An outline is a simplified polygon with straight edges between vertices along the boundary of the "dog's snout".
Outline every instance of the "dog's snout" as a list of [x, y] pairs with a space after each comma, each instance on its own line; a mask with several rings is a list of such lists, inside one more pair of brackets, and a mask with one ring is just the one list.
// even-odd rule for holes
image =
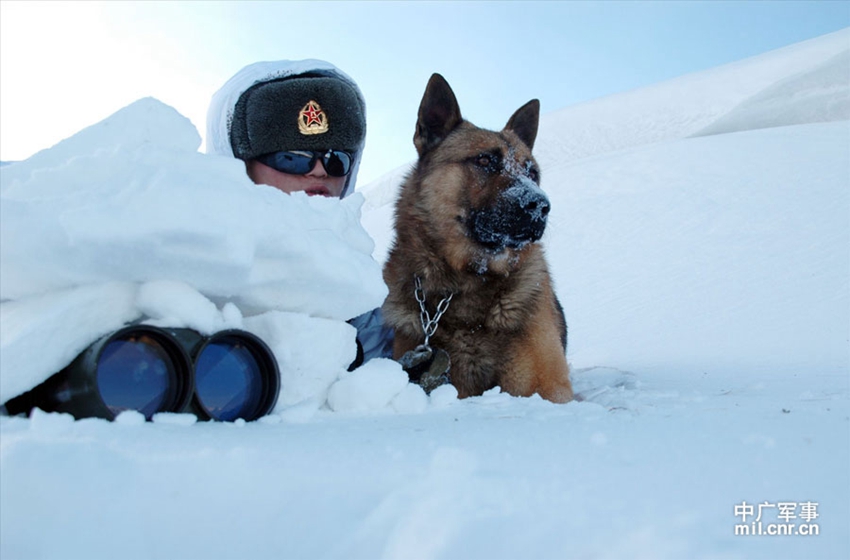
[[506, 247], [518, 249], [541, 238], [545, 229], [550, 208], [550, 201], [544, 192], [535, 184], [520, 181], [503, 191], [494, 206], [477, 210], [470, 215], [470, 230], [474, 239], [487, 247], [500, 250]]

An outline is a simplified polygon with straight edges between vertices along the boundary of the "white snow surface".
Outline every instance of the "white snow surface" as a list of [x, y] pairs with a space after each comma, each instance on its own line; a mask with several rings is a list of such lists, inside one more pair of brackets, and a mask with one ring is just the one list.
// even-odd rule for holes
[[[134, 319], [210, 332], [234, 326], [250, 330], [268, 342], [281, 365], [282, 391], [275, 413], [253, 423], [196, 422], [192, 415], [159, 414], [149, 423], [137, 413], [123, 413], [114, 423], [35, 411], [30, 418], [0, 418], [0, 559], [22, 558], [849, 558], [850, 544], [850, 28], [737, 63], [543, 115], [535, 151], [552, 208], [544, 244], [570, 329], [569, 359], [578, 400], [564, 405], [492, 392], [460, 401], [450, 386], [425, 396], [391, 360], [375, 360], [351, 373], [344, 371], [354, 355], [354, 331], [344, 320], [379, 305], [386, 293], [379, 270], [392, 239], [392, 205], [405, 170], [395, 170], [342, 202], [287, 195], [251, 184], [235, 160], [197, 153], [200, 138], [185, 118], [153, 99], [142, 100], [52, 148], [0, 171], [0, 399], [6, 400], [52, 374], [98, 337]], [[763, 526], [779, 523], [777, 503], [794, 503], [794, 529], [813, 522], [818, 535], [735, 536], [735, 525], [756, 520], [734, 515], [740, 504], [763, 504]], [[804, 503], [817, 503], [818, 518], [801, 520]]]

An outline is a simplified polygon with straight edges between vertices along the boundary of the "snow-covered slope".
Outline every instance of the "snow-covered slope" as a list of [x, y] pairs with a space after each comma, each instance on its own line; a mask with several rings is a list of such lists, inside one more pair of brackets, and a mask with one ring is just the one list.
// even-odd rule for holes
[[[541, 120], [538, 142], [554, 160], [569, 161], [616, 150], [708, 133], [713, 127], [722, 132], [813, 122], [849, 119], [847, 68], [849, 33], [845, 30], [710, 70], [687, 75], [638, 90], [606, 97], [550, 113]], [[769, 114], [769, 121], [759, 122], [758, 110]], [[772, 92], [784, 90], [784, 94], [771, 101]]]
[[[850, 119], [850, 29], [841, 31], [717, 68], [684, 76], [637, 90], [614, 95], [542, 114], [535, 153], [544, 171], [547, 191], [554, 191], [559, 166], [580, 159], [624, 149], [694, 136], [812, 122], [840, 121]], [[387, 204], [392, 201], [408, 165], [393, 171], [360, 189], [368, 199], [364, 208], [364, 225], [376, 240], [375, 258], [384, 259], [388, 248], [385, 217]], [[494, 130], [505, 123], [474, 123]], [[543, 107], [557, 105], [557, 100], [544, 100]]]
[[[29, 419], [0, 417], [0, 558], [572, 558], [847, 558], [850, 554], [850, 221], [850, 84], [846, 76], [850, 29], [744, 61], [544, 115], [536, 151], [553, 208], [544, 243], [570, 326], [570, 360], [580, 401], [562, 405], [492, 393], [459, 402], [445, 389], [429, 397], [399, 381], [392, 364], [380, 363], [351, 374], [337, 371], [343, 359], [326, 355], [350, 339], [334, 330], [342, 321], [321, 316], [307, 294], [300, 309], [252, 310], [175, 274], [156, 279], [132, 276], [135, 266], [117, 264], [118, 277], [103, 285], [89, 279], [68, 298], [58, 289], [37, 295], [18, 291], [0, 306], [0, 379], [33, 380], [18, 373], [47, 345], [85, 345], [73, 326], [109, 329], [95, 302], [113, 293], [129, 311], [213, 327], [227, 320], [252, 324], [274, 341], [286, 382], [295, 387], [275, 414], [255, 423], [194, 423], [191, 417], [162, 415], [151, 424], [129, 412], [114, 423], [38, 413]], [[361, 189], [363, 224], [375, 241], [374, 256], [381, 261], [391, 241], [392, 204], [404, 169]], [[16, 214], [3, 215], [2, 253], [11, 249], [7, 227], [64, 243], [75, 222], [58, 211], [25, 228]], [[202, 246], [218, 220], [189, 207], [180, 226], [156, 219], [164, 244], [168, 231], [189, 232], [192, 259], [207, 265]], [[736, 536], [736, 524], [756, 531], [756, 512], [765, 531], [783, 522], [779, 504], [796, 515], [786, 523], [797, 533], [816, 525], [817, 536]], [[349, 279], [360, 303], [371, 302], [375, 294], [339, 269], [333, 279], [315, 278], [315, 292], [326, 287], [330, 303], [344, 298], [330, 287]], [[75, 281], [92, 270], [76, 270], [60, 250], [47, 254], [36, 238], [25, 240], [49, 271], [66, 262]], [[27, 209], [52, 208], [32, 194], [6, 184], [7, 172], [26, 162], [3, 169], [3, 213], [10, 195]], [[309, 208], [320, 213], [308, 226], [336, 217], [339, 236], [358, 236], [346, 210]], [[307, 202], [232, 195], [250, 205], [272, 204], [282, 212], [307, 213]], [[233, 177], [190, 153], [173, 157], [178, 169]], [[71, 153], [46, 170], [34, 163], [28, 181], [53, 175], [56, 165], [74, 166]], [[29, 277], [39, 281], [39, 267], [12, 251]], [[140, 166], [137, 187], [157, 190]], [[276, 266], [266, 279], [285, 283], [288, 277]], [[9, 344], [18, 349], [15, 369], [5, 360]], [[322, 367], [305, 373], [312, 356]], [[357, 254], [371, 249], [358, 243], [349, 249]], [[203, 198], [194, 181], [189, 191]]]

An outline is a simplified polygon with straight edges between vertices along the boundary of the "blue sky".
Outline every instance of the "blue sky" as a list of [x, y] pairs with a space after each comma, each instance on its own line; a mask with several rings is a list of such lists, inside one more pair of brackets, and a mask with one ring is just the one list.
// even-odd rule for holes
[[603, 2], [152, 2], [24, 2], [0, 1], [0, 160], [19, 160], [51, 145], [143, 96], [153, 95], [190, 118], [203, 136], [209, 96], [241, 67], [257, 60], [320, 58], [333, 62], [357, 80], [368, 101], [368, 136], [360, 180], [361, 184], [415, 158], [412, 140], [416, 111], [430, 73], [441, 72], [455, 90], [465, 117], [487, 128], [501, 128], [514, 110], [531, 98], [540, 98], [544, 113], [752, 56], [850, 26], [850, 2], [831, 1]]

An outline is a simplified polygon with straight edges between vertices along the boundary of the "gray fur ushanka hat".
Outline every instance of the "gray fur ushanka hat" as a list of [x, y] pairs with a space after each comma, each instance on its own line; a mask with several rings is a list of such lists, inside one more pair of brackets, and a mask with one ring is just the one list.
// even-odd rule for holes
[[301, 74], [293, 77], [276, 79], [255, 84], [243, 92], [235, 105], [230, 130], [230, 140], [235, 157], [246, 160], [277, 151], [334, 149], [355, 152], [362, 146], [365, 135], [365, 110], [355, 89], [343, 80], [331, 76], [314, 74]]

